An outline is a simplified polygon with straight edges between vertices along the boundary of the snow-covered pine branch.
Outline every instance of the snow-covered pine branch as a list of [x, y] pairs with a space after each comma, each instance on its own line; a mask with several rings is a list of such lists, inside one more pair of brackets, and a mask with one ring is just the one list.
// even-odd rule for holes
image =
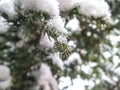
[[[99, 37], [104, 37], [104, 33], [107, 28], [111, 22], [112, 24], [111, 13], [108, 3], [104, 0], [1, 0], [0, 3], [0, 45], [1, 43], [0, 50], [1, 48], [0, 55], [0, 63], [8, 62], [9, 66], [12, 71], [10, 77], [10, 72], [7, 68], [0, 67], [0, 81], [6, 81], [3, 79], [8, 79], [8, 81], [4, 87], [4, 89], [8, 88], [12, 82], [11, 90], [26, 90], [30, 89], [37, 90], [58, 90], [57, 82], [55, 78], [59, 81], [60, 76], [69, 76], [74, 79], [83, 69], [81, 69], [81, 65], [89, 61], [88, 59], [92, 60], [101, 58], [101, 54], [99, 45], [103, 42]], [[35, 83], [30, 81], [28, 80], [30, 75], [35, 78]], [[4, 83], [0, 82], [0, 89]], [[40, 65], [40, 68], [34, 69], [34, 68]]]

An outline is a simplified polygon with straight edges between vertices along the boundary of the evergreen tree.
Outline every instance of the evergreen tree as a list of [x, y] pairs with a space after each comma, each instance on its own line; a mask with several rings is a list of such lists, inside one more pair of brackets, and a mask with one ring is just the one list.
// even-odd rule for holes
[[[7, 0], [10, 2], [8, 3], [1, 0], [0, 3], [0, 90], [59, 90], [58, 86], [60, 82], [61, 77], [65, 77], [69, 76], [72, 80], [79, 76], [84, 80], [92, 81], [94, 84], [93, 88], [88, 85], [86, 86], [86, 90], [120, 90], [120, 80], [119, 82], [120, 75], [119, 71], [120, 61], [116, 61], [120, 56], [119, 50], [120, 48], [120, 44], [119, 40], [115, 40], [112, 38], [119, 38], [120, 30], [119, 32], [120, 27], [119, 22], [120, 17], [120, 13], [118, 8], [120, 5], [120, 0], [113, 1], [115, 0], [71, 0], [12, 0]], [[87, 68], [88, 72], [84, 69]], [[66, 86], [63, 90], [67, 88]]]

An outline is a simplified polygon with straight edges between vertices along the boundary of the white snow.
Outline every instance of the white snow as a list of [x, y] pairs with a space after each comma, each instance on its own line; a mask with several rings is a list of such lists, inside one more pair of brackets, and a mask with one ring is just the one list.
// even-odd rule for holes
[[83, 14], [87, 16], [101, 17], [106, 17], [104, 18], [110, 19], [111, 15], [108, 3], [104, 0], [81, 0], [78, 2], [80, 7], [79, 11]]
[[[39, 89], [43, 87], [45, 89], [43, 90], [58, 90], [57, 83], [53, 76], [52, 75], [50, 68], [47, 64], [42, 63], [40, 69], [32, 71], [31, 74], [35, 77], [37, 81], [37, 85], [34, 90], [41, 90]], [[51, 88], [52, 88], [53, 89], [51, 89]]]
[[68, 33], [66, 29], [64, 27], [65, 22], [63, 20], [60, 16], [55, 16], [57, 17], [53, 17], [53, 18], [49, 20], [47, 25], [52, 29], [55, 29], [56, 30], [56, 34], [57, 33], [67, 34]]
[[89, 65], [82, 65], [81, 69], [84, 73], [88, 74], [92, 74], [93, 70], [91, 66]]
[[71, 85], [71, 81], [70, 77], [66, 76], [68, 77], [62, 77], [58, 80], [60, 81], [59, 86], [60, 90], [64, 87], [70, 86]]
[[0, 90], [3, 89], [4, 90], [10, 86], [11, 84], [11, 79], [10, 70], [7, 66], [3, 65], [0, 65]]
[[40, 8], [40, 10], [50, 13], [52, 15], [57, 15], [58, 17], [59, 13], [59, 4], [57, 0], [37, 0], [36, 4], [37, 2], [37, 7], [39, 11]]
[[62, 60], [59, 55], [59, 53], [50, 53], [50, 55], [46, 58], [51, 59], [53, 60], [51, 61], [55, 64], [62, 70], [64, 69], [64, 65]]
[[74, 41], [70, 40], [68, 43], [68, 46], [75, 48], [76, 48], [76, 45]]
[[116, 46], [117, 42], [120, 42], [120, 36], [118, 35], [119, 36], [113, 35], [108, 35], [107, 37], [111, 42], [114, 46], [115, 44]]
[[1, 90], [5, 90], [11, 86], [13, 84], [11, 82], [12, 78], [10, 77], [9, 79], [4, 81], [0, 81], [0, 90], [3, 89]]
[[104, 53], [103, 51], [103, 56], [107, 59], [111, 57], [112, 55], [113, 54], [107, 51], [105, 51]]
[[60, 4], [60, 10], [63, 11], [67, 11], [73, 8], [74, 8], [75, 4], [76, 4], [77, 0], [58, 0], [58, 1]]
[[51, 15], [56, 15], [54, 16], [59, 15], [59, 7], [58, 6], [59, 4], [57, 0], [16, 0], [16, 3], [21, 4], [23, 8], [28, 9], [32, 9], [33, 10], [47, 12]]
[[73, 63], [77, 62], [78, 65], [81, 65], [82, 64], [82, 60], [80, 56], [77, 52], [73, 52], [75, 53], [72, 53], [64, 63], [66, 64], [64, 65], [68, 65], [68, 66]]
[[6, 12], [9, 16], [9, 17], [13, 17], [16, 13], [14, 9], [14, 0], [1, 0], [0, 3], [0, 11]]
[[65, 43], [66, 44], [67, 43], [67, 39], [65, 35], [59, 35], [61, 36], [57, 37], [57, 40], [61, 43]]
[[0, 17], [0, 33], [5, 33], [7, 30], [9, 26], [5, 19], [2, 17]]
[[0, 65], [0, 81], [4, 81], [8, 79], [9, 79], [10, 75], [10, 70], [7, 66], [3, 65]]
[[46, 34], [45, 35], [45, 36], [41, 38], [39, 43], [40, 45], [41, 46], [47, 49], [52, 49], [54, 46], [54, 41], [55, 43], [54, 39]]
[[93, 87], [95, 85], [93, 81], [91, 80], [83, 80], [79, 75], [77, 78], [72, 80], [72, 82], [71, 84], [71, 79], [68, 77], [62, 77], [60, 78], [60, 82], [59, 86], [61, 90], [63, 87], [67, 87], [68, 85], [68, 88], [64, 90], [85, 90], [85, 86], [88, 85], [91, 87]]
[[68, 23], [67, 22], [66, 28], [70, 29], [72, 33], [73, 32], [80, 31], [80, 23], [78, 19], [76, 18], [71, 19]]
[[67, 11], [73, 9], [74, 7], [78, 7], [79, 9], [79, 11], [80, 13], [85, 15], [89, 17], [89, 16], [100, 17], [104, 17], [106, 20], [111, 21], [111, 14], [108, 3], [104, 0], [58, 0], [60, 4], [60, 10], [63, 11]]
[[102, 74], [102, 79], [113, 85], [116, 85], [116, 82], [111, 79], [111, 77], [108, 77], [108, 76], [104, 74], [103, 76]]

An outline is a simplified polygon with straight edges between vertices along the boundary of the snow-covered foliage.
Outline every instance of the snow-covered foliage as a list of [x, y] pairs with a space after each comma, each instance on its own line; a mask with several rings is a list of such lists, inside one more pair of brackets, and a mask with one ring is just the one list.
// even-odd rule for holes
[[75, 5], [77, 2], [77, 0], [58, 0], [58, 1], [60, 4], [60, 10], [62, 11], [66, 11], [71, 9], [75, 7]]
[[56, 34], [57, 33], [60, 34], [58, 33], [67, 34], [67, 31], [64, 27], [65, 22], [64, 21], [60, 16], [55, 16], [57, 17], [53, 17], [53, 18], [49, 20], [47, 25], [52, 29], [55, 29], [56, 30]]
[[80, 2], [78, 2], [80, 6], [80, 9], [79, 9], [81, 13], [82, 13], [87, 16], [101, 17], [106, 17], [104, 18], [110, 19], [111, 15], [109, 6], [105, 0], [91, 0], [93, 1], [89, 0], [80, 0]]
[[[111, 13], [108, 3], [104, 0], [93, 0], [95, 1], [91, 0], [93, 1], [89, 0], [54, 0], [50, 1], [46, 0], [33, 0], [35, 1], [31, 0], [9, 0], [6, 2], [3, 1], [5, 0], [2, 0], [0, 4], [1, 4], [0, 7], [1, 5], [1, 10], [2, 10], [8, 13], [10, 16], [15, 15], [15, 11], [13, 7], [14, 5], [14, 1], [16, 5], [17, 4], [22, 5], [23, 8], [28, 9], [37, 10], [37, 11], [41, 10], [41, 11], [49, 13], [50, 15], [59, 16], [60, 12], [60, 10], [64, 11], [73, 9], [75, 7], [79, 7], [79, 13], [81, 13], [89, 17], [90, 16], [99, 17], [103, 17], [108, 20], [111, 20]], [[9, 10], [7, 9], [8, 7], [9, 9]]]
[[100, 17], [105, 17], [105, 19], [110, 19], [111, 21], [111, 15], [109, 6], [105, 0], [58, 0], [60, 4], [60, 9], [63, 11], [70, 10], [74, 8], [74, 7], [78, 7], [79, 9], [79, 13], [81, 13], [89, 17], [89, 16]]
[[53, 38], [48, 36], [49, 35], [45, 34], [44, 37], [43, 36], [40, 40], [40, 46], [47, 49], [52, 49], [54, 46], [54, 42], [55, 42]]
[[0, 3], [0, 11], [7, 13], [9, 16], [10, 17], [12, 17], [16, 14], [14, 8], [14, 0], [1, 0]]
[[58, 4], [57, 0], [51, 0], [53, 1], [47, 0], [16, 0], [16, 4], [22, 5], [21, 6], [25, 9], [32, 9], [33, 10], [46, 12], [50, 14], [51, 15], [56, 15], [54, 16], [59, 15], [59, 6], [58, 8], [59, 2]]
[[[57, 82], [54, 77], [54, 74], [57, 79], [62, 76], [66, 76], [70, 75], [74, 79], [77, 73], [91, 74], [94, 72], [93, 68], [97, 67], [98, 64], [93, 63], [88, 65], [82, 65], [84, 64], [90, 60], [95, 59], [92, 61], [102, 58], [97, 56], [101, 55], [100, 50], [100, 41], [105, 42], [99, 39], [103, 36], [104, 38], [104, 30], [99, 28], [106, 27], [111, 20], [111, 13], [110, 8], [108, 4], [105, 0], [4, 0], [0, 0], [0, 42], [1, 45], [0, 48], [2, 47], [2, 51], [0, 51], [0, 59], [1, 61], [1, 56], [6, 59], [6, 61], [13, 64], [12, 68], [17, 66], [21, 71], [21, 67], [18, 65], [14, 66], [15, 63], [19, 63], [22, 62], [23, 57], [30, 60], [23, 60], [23, 62], [28, 62], [22, 64], [23, 69], [27, 69], [38, 65], [39, 62], [40, 68], [36, 70], [33, 69], [30, 73], [28, 70], [20, 73], [25, 74], [29, 72], [31, 76], [35, 77], [36, 85], [33, 86], [34, 90], [58, 90]], [[0, 90], [8, 88], [11, 84], [11, 76], [9, 68], [0, 64]], [[8, 18], [7, 15], [1, 17], [4, 13], [8, 14]], [[110, 78], [105, 81], [110, 81]], [[116, 72], [120, 70], [120, 69], [117, 69]], [[16, 11], [20, 9], [22, 11]], [[106, 59], [108, 59], [112, 56], [110, 56]], [[30, 65], [26, 65], [30, 62]], [[59, 71], [55, 70], [59, 68]], [[2, 41], [1, 39], [6, 39]], [[106, 53], [103, 53], [103, 57], [104, 55]], [[103, 73], [104, 79], [105, 75]], [[87, 41], [86, 39], [87, 36]]]
[[61, 43], [65, 43], [66, 45], [67, 41], [67, 38], [63, 35], [60, 36], [56, 39]]
[[63, 70], [64, 69], [64, 65], [62, 60], [59, 55], [59, 53], [52, 53], [46, 58], [51, 59], [53, 60], [51, 61], [59, 67], [59, 68]]
[[49, 66], [48, 65], [43, 63], [44, 64], [41, 64], [40, 68], [36, 70], [33, 70], [31, 73], [32, 76], [35, 77], [36, 81], [37, 79], [37, 86], [36, 84], [34, 88], [36, 88], [33, 90], [58, 90], [57, 83], [52, 74]]
[[64, 63], [69, 66], [69, 65], [74, 64], [75, 64], [78, 65], [76, 64], [81, 65], [82, 64], [82, 60], [80, 56], [77, 52], [73, 52], [75, 53], [72, 53]]

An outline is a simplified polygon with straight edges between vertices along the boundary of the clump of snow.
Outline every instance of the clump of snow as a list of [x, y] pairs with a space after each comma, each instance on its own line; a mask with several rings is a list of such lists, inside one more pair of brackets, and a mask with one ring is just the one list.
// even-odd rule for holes
[[57, 0], [37, 0], [37, 5], [38, 11], [39, 9], [47, 12], [53, 15], [59, 15], [59, 4]]
[[89, 65], [82, 65], [81, 69], [84, 73], [88, 74], [92, 74], [93, 71], [91, 66]]
[[119, 35], [117, 36], [113, 35], [110, 35], [106, 36], [111, 42], [114, 46], [115, 44], [116, 46], [117, 42], [120, 42], [120, 38], [119, 40], [120, 36]]
[[111, 77], [106, 76], [108, 75], [102, 74], [104, 75], [101, 75], [103, 80], [104, 80], [109, 83], [113, 85], [116, 85], [116, 82], [111, 79]]
[[106, 51], [104, 53], [103, 51], [103, 56], [107, 59], [111, 57], [112, 56], [110, 52]]
[[80, 7], [79, 12], [80, 12], [85, 15], [88, 16], [100, 17], [104, 17], [110, 19], [111, 15], [108, 3], [104, 0], [81, 0], [78, 2]]
[[60, 80], [59, 86], [60, 90], [64, 89], [63, 88], [71, 85], [71, 78], [67, 76], [68, 77], [60, 77], [59, 82]]
[[12, 78], [10, 77], [9, 79], [4, 81], [0, 81], [0, 90], [3, 89], [1, 90], [5, 90], [11, 86], [11, 82]]
[[4, 90], [10, 86], [11, 84], [11, 79], [10, 70], [7, 66], [3, 65], [0, 65], [0, 89], [1, 90], [1, 89]]
[[7, 66], [3, 65], [0, 65], [0, 81], [4, 81], [8, 79], [9, 79], [10, 75], [10, 70]]
[[78, 7], [79, 9], [79, 13], [83, 14], [89, 17], [90, 16], [99, 17], [103, 17], [108, 20], [111, 21], [111, 14], [110, 9], [108, 3], [104, 0], [58, 0], [60, 4], [60, 10], [63, 11], [67, 11], [73, 9], [74, 7]]
[[75, 5], [77, 0], [58, 0], [58, 1], [60, 4], [60, 10], [63, 11], [67, 11], [75, 7], [73, 6]]
[[41, 46], [47, 49], [52, 49], [54, 46], [54, 41], [55, 43], [54, 39], [46, 34], [45, 35], [45, 36], [41, 38], [39, 43], [40, 43]]
[[[95, 85], [93, 81], [91, 80], [83, 80], [82, 77], [78, 76], [76, 77], [78, 78], [72, 79], [72, 83], [70, 77], [61, 77], [60, 80], [60, 84], [59, 85], [60, 89], [63, 89], [64, 87], [68, 87], [67, 90], [86, 90], [85, 87], [85, 86], [94, 87]], [[90, 90], [92, 90], [91, 88]]]
[[80, 31], [80, 23], [78, 19], [76, 18], [71, 19], [68, 23], [67, 22], [66, 28], [70, 29], [72, 33], [73, 32]]
[[30, 9], [38, 11], [42, 11], [47, 12], [51, 15], [56, 15], [54, 16], [59, 15], [59, 4], [57, 0], [16, 0], [16, 1], [17, 4], [21, 4], [24, 9]]
[[62, 60], [59, 55], [59, 53], [52, 53], [46, 58], [51, 59], [53, 60], [51, 61], [55, 64], [62, 70], [64, 69], [64, 65]]
[[52, 28], [50, 29], [55, 29], [56, 30], [56, 34], [57, 33], [67, 34], [68, 33], [66, 29], [64, 27], [65, 22], [63, 20], [60, 16], [55, 16], [57, 17], [54, 17], [48, 21], [47, 26], [48, 24], [48, 27]]
[[57, 83], [52, 74], [50, 68], [47, 64], [41, 64], [41, 65], [40, 69], [32, 71], [31, 74], [36, 78], [37, 82], [37, 84], [34, 90], [41, 90], [43, 87], [44, 89], [43, 90], [58, 90]]
[[7, 13], [9, 17], [13, 17], [16, 13], [14, 9], [14, 0], [1, 0], [0, 3], [0, 11]]
[[90, 67], [92, 67], [92, 68], [97, 66], [98, 64], [94, 62], [89, 62]]
[[64, 63], [66, 63], [64, 64], [68, 66], [75, 63], [76, 61], [77, 63], [77, 65], [81, 65], [82, 64], [82, 60], [80, 56], [77, 52], [73, 52], [75, 53], [72, 53]]
[[94, 62], [89, 62], [87, 65], [85, 64], [82, 65], [81, 68], [82, 71], [87, 74], [92, 74], [93, 72], [93, 68], [95, 68], [98, 64]]
[[9, 27], [8, 23], [6, 21], [3, 17], [0, 17], [0, 33], [2, 33], [6, 32]]
[[67, 39], [65, 35], [61, 35], [56, 39], [61, 43], [65, 43], [66, 44], [67, 43]]
[[26, 9], [30, 9], [35, 10], [36, 4], [36, 0], [32, 1], [34, 0], [16, 0], [15, 3], [17, 5], [21, 5], [22, 8]]
[[68, 46], [71, 47], [76, 48], [76, 45], [74, 41], [72, 40], [68, 42]]

